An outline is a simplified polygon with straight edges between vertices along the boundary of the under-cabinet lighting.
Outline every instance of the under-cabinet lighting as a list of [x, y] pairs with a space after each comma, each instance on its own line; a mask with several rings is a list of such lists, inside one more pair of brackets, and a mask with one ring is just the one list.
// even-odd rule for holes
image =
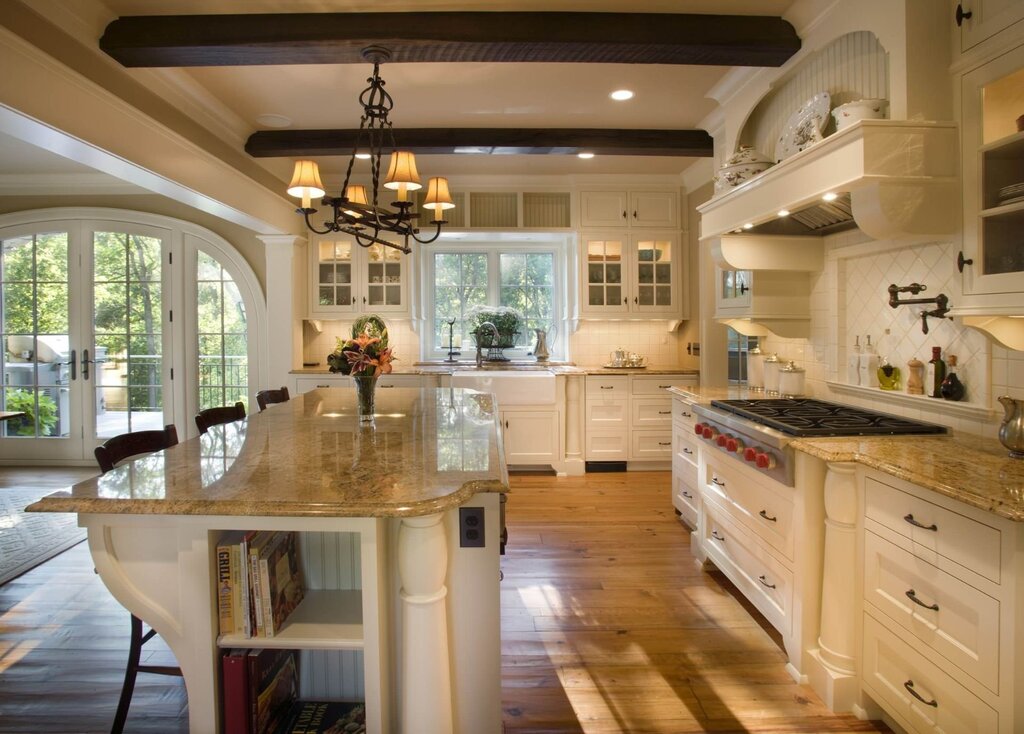
[[828, 192], [823, 195], [822, 198], [824, 201], [829, 202], [836, 200], [838, 198], [838, 194], [833, 192]]
[[743, 225], [743, 229], [748, 230], [753, 228], [754, 227], [753, 223], [748, 222]]
[[626, 89], [621, 89], [612, 92], [609, 96], [614, 100], [619, 101], [624, 101], [633, 98], [634, 92], [630, 90]]
[[785, 217], [789, 216], [790, 212], [786, 209], [782, 209], [778, 211], [778, 216], [781, 217]]
[[595, 154], [591, 152], [581, 152], [577, 154], [579, 158], [584, 159], [591, 159], [593, 158]]
[[371, 154], [366, 152], [359, 152], [355, 154], [355, 158], [362, 160], [367, 160], [371, 158]]

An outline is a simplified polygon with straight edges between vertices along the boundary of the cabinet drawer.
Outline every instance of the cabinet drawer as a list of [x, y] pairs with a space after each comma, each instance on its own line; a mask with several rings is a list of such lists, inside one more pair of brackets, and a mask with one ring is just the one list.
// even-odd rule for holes
[[636, 428], [670, 428], [672, 424], [672, 405], [670, 399], [654, 397], [638, 397], [631, 400], [631, 427]]
[[865, 614], [863, 646], [863, 685], [869, 694], [901, 723], [914, 732], [941, 732], [945, 734], [975, 734], [998, 731], [998, 713], [916, 651], [869, 614]]
[[697, 375], [672, 375], [650, 376], [633, 376], [632, 378], [631, 391], [633, 395], [665, 395], [665, 390], [669, 387], [676, 386], [697, 385]]
[[587, 431], [585, 440], [586, 450], [586, 461], [626, 461], [628, 457], [628, 432], [624, 431]]
[[628, 396], [629, 378], [625, 375], [610, 376], [598, 375], [586, 375], [586, 400], [607, 398], [611, 396], [622, 397]]
[[866, 516], [910, 541], [903, 546], [920, 557], [938, 566], [936, 555], [946, 558], [996, 583], [1000, 583], [1000, 531], [996, 528], [986, 525], [868, 477], [866, 481]]
[[586, 420], [587, 430], [625, 430], [628, 426], [628, 400], [586, 400]]
[[654, 460], [669, 461], [672, 457], [672, 433], [669, 429], [664, 431], [630, 431], [631, 438], [630, 445], [631, 449], [629, 458], [636, 460]]
[[731, 579], [750, 601], [754, 604], [776, 629], [785, 635], [789, 634], [791, 623], [793, 577], [790, 571], [769, 555], [759, 549], [756, 541], [734, 524], [717, 508], [704, 503], [704, 513], [706, 519], [702, 541], [709, 558]]
[[793, 521], [794, 507], [791, 489], [778, 484], [765, 477], [727, 466], [711, 452], [705, 463], [704, 476], [700, 477], [702, 489], [713, 500], [729, 511], [731, 516], [750, 529], [789, 559], [793, 559], [794, 533]]
[[687, 465], [693, 468], [695, 473], [698, 463], [698, 447], [695, 440], [690, 437], [689, 435], [678, 430], [673, 430], [673, 460], [683, 462]]
[[693, 412], [693, 405], [689, 402], [676, 396], [673, 400], [672, 411], [672, 416], [674, 423], [692, 432], [696, 422], [696, 418]]
[[673, 506], [680, 512], [683, 519], [690, 527], [696, 529], [697, 525], [698, 509], [698, 499], [696, 490], [680, 477], [674, 477], [673, 482]]
[[1000, 602], [869, 531], [865, 533], [864, 597], [922, 642], [943, 656], [994, 692], [998, 693], [999, 626]]

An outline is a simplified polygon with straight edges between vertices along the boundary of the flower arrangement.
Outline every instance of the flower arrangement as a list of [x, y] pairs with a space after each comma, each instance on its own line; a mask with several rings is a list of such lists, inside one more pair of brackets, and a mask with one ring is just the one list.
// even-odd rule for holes
[[360, 377], [375, 377], [392, 372], [392, 363], [395, 359], [393, 351], [388, 345], [388, 333], [383, 321], [379, 316], [367, 316], [359, 319], [353, 324], [352, 337], [348, 339], [337, 338], [335, 350], [326, 357], [331, 372]]

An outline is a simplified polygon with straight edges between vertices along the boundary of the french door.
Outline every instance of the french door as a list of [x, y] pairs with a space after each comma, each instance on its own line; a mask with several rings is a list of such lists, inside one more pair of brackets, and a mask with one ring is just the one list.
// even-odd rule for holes
[[25, 412], [25, 416], [6, 421], [0, 430], [0, 459], [36, 461], [75, 461], [91, 459], [93, 448], [111, 435], [155, 428], [174, 422], [171, 347], [171, 239], [169, 230], [121, 222], [78, 221], [47, 222], [45, 227], [0, 229], [0, 331], [4, 410]]

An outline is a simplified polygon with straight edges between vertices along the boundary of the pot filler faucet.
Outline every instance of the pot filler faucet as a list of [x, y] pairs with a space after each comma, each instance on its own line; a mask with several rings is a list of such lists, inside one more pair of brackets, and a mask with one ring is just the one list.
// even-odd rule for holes
[[950, 310], [948, 296], [941, 293], [934, 298], [916, 298], [900, 300], [898, 294], [908, 292], [915, 296], [926, 290], [926, 286], [918, 283], [913, 283], [908, 286], [901, 287], [894, 284], [888, 285], [889, 301], [890, 307], [895, 308], [901, 305], [922, 304], [936, 303], [936, 308], [930, 311], [919, 312], [922, 319], [922, 330], [924, 334], [929, 334], [928, 321], [928, 317], [939, 318], [946, 318], [946, 313]]
[[486, 321], [478, 325], [476, 329], [472, 332], [474, 335], [476, 343], [476, 368], [482, 368], [483, 362], [481, 344], [481, 338], [482, 332], [486, 329], [490, 330], [492, 337], [492, 344], [498, 341], [499, 335], [497, 328], [492, 322]]

